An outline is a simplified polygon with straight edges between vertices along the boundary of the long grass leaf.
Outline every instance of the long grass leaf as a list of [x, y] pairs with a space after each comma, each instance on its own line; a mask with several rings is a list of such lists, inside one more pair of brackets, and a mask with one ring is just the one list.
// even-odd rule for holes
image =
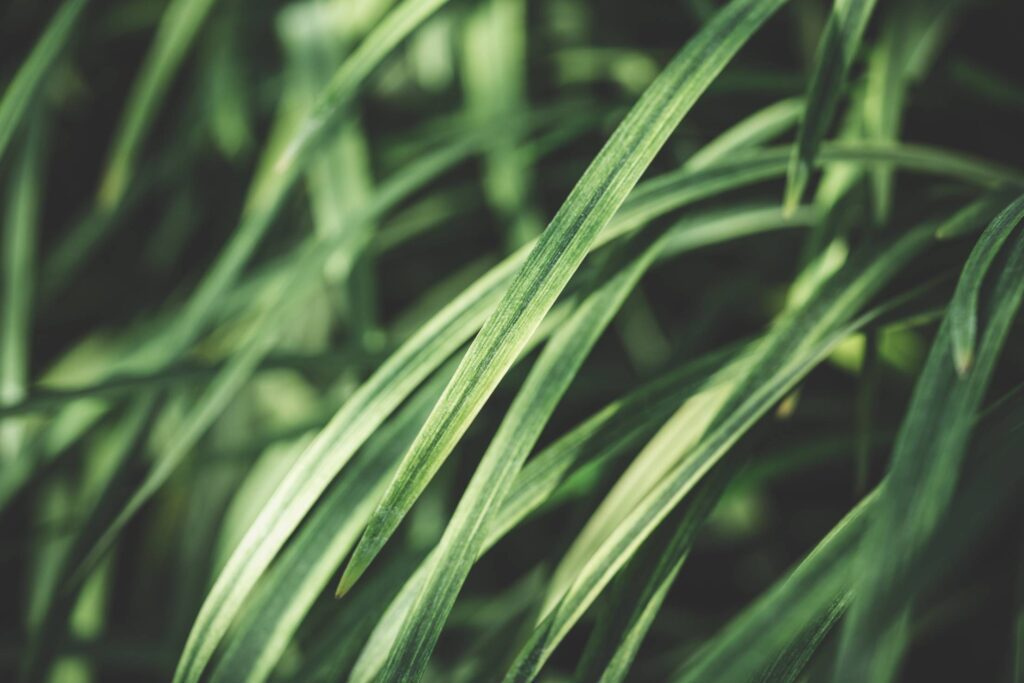
[[151, 47], [144, 61], [140, 72], [133, 85], [102, 177], [98, 198], [99, 205], [105, 210], [109, 210], [120, 202], [134, 170], [140, 151], [140, 147], [174, 75], [182, 62], [202, 23], [212, 7], [214, 0], [172, 0], [164, 12]]
[[784, 204], [788, 209], [799, 204], [809, 179], [815, 156], [833, 118], [851, 66], [860, 46], [861, 39], [875, 4], [875, 0], [836, 0], [817, 51], [814, 68], [806, 97], [806, 108], [802, 118], [787, 173], [786, 194]]
[[[938, 525], [953, 496], [975, 418], [1008, 333], [1024, 295], [1024, 233], [1016, 238], [995, 286], [977, 360], [968, 373], [961, 378], [953, 367], [952, 331], [957, 311], [951, 306], [943, 322], [915, 389], [911, 404], [894, 447], [886, 491], [877, 514], [859, 552], [860, 578], [857, 595], [844, 628], [836, 671], [836, 680], [890, 680], [899, 664], [902, 643], [899, 637], [899, 624], [905, 620], [909, 597], [900, 615], [898, 605], [881, 606], [878, 601], [883, 593], [893, 602], [900, 600], [888, 592], [891, 584], [902, 574], [910, 556], [934, 536], [941, 539], [942, 531]], [[965, 265], [964, 274], [974, 272]]]
[[977, 333], [978, 302], [984, 278], [1000, 249], [1012, 232], [1024, 218], [1024, 196], [1020, 196], [1006, 207], [989, 225], [982, 234], [964, 266], [964, 270], [950, 305], [950, 331], [953, 348], [953, 360], [959, 373], [965, 375], [973, 363]]
[[[726, 383], [722, 402], [714, 394], [706, 395], [706, 407], [689, 400], [649, 443], [635, 462], [656, 462], [685, 456], [647, 491], [638, 491], [636, 503], [605, 533], [588, 533], [583, 543], [576, 543], [559, 569], [568, 587], [554, 586], [537, 625], [506, 678], [521, 682], [534, 679], [561, 639], [652, 531], [729, 450], [745, 432], [850, 332], [865, 320], [849, 320], [898, 269], [927, 245], [931, 229], [924, 225], [910, 232], [879, 254], [863, 253], [826, 284], [805, 305], [778, 322], [753, 353], [736, 361], [742, 379]], [[677, 444], [674, 434], [689, 432], [688, 422], [706, 408], [714, 412], [695, 444], [688, 438]]]
[[[0, 367], [0, 405], [4, 406], [22, 401], [27, 392], [30, 362], [32, 301], [35, 290], [35, 267], [40, 191], [43, 184], [41, 164], [41, 122], [32, 123], [13, 168], [6, 197], [0, 245], [3, 261], [3, 278], [0, 287]], [[0, 418], [0, 461], [7, 465], [19, 455], [26, 438], [25, 422]]]
[[65, 0], [48, 24], [44, 32], [36, 42], [31, 52], [6, 86], [0, 99], [0, 159], [2, 159], [11, 140], [34, 99], [44, 83], [51, 68], [65, 48], [77, 22], [89, 0]]

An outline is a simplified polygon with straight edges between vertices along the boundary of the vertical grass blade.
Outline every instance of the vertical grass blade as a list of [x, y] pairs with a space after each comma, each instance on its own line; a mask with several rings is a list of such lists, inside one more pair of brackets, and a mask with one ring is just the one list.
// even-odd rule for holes
[[66, 46], [77, 22], [89, 0], [65, 0], [51, 20], [25, 61], [18, 69], [9, 83], [5, 86], [0, 102], [0, 160], [2, 160], [9, 144], [23, 117], [45, 81], [48, 73]]
[[[23, 400], [27, 392], [29, 376], [32, 300], [35, 290], [35, 263], [40, 193], [43, 182], [41, 167], [41, 122], [32, 122], [8, 180], [9, 188], [6, 192], [0, 249], [2, 257], [2, 284], [0, 288], [0, 391], [0, 405], [9, 405]], [[0, 419], [0, 467], [9, 467], [10, 461], [18, 456], [25, 441], [25, 423], [17, 418]]]
[[969, 256], [950, 305], [950, 332], [953, 348], [953, 361], [959, 373], [964, 376], [973, 364], [978, 324], [978, 302], [984, 279], [998, 252], [1013, 231], [1024, 218], [1024, 194], [1008, 205], [986, 228]]
[[[953, 368], [952, 330], [957, 311], [950, 306], [914, 391], [911, 404], [894, 447], [886, 491], [869, 531], [859, 551], [860, 578], [855, 601], [844, 627], [835, 676], [836, 681], [890, 680], [899, 664], [902, 644], [899, 635], [910, 606], [910, 597], [890, 594], [891, 585], [902, 575], [912, 555], [933, 538], [942, 539], [943, 530], [939, 523], [952, 499], [974, 421], [1010, 327], [1024, 296], [1024, 235], [1016, 237], [994, 289], [976, 363], [962, 379]], [[960, 282], [973, 271], [966, 266]], [[882, 606], [882, 595], [889, 604]]]
[[833, 118], [852, 63], [859, 49], [862, 37], [875, 4], [875, 0], [835, 0], [834, 7], [818, 47], [814, 68], [806, 97], [806, 106], [788, 169], [784, 205], [788, 210], [796, 207], [800, 202], [810, 178], [815, 156]]

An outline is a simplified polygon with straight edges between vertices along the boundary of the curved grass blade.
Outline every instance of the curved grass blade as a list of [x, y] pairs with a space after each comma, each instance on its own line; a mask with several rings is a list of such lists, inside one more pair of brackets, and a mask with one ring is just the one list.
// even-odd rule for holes
[[798, 98], [789, 98], [772, 104], [745, 118], [721, 134], [692, 155], [684, 164], [684, 168], [692, 171], [704, 168], [727, 157], [730, 153], [769, 141], [785, 132], [797, 123], [803, 108], [803, 101]]
[[559, 642], [650, 533], [703, 478], [750, 427], [831, 351], [850, 331], [868, 322], [866, 318], [848, 321], [898, 269], [927, 245], [934, 228], [922, 227], [909, 232], [882, 252], [862, 252], [815, 294], [805, 305], [790, 312], [764, 337], [752, 354], [735, 361], [741, 379], [726, 383], [724, 402], [712, 393], [707, 404], [714, 413], [698, 441], [682, 456], [672, 435], [687, 432], [687, 422], [700, 415], [700, 406], [689, 400], [652, 440], [633, 464], [675, 460], [679, 464], [665, 473], [648, 491], [639, 491], [636, 503], [605, 533], [586, 533], [587, 542], [576, 544], [567, 556], [579, 558], [560, 567], [561, 575], [571, 577], [568, 587], [554, 594], [555, 601], [542, 611], [541, 618], [506, 678], [510, 681], [533, 681]]
[[972, 364], [977, 333], [978, 301], [985, 276], [1002, 246], [1016, 227], [1024, 218], [1024, 194], [1009, 204], [989, 225], [982, 234], [967, 261], [950, 304], [950, 332], [953, 348], [953, 361], [960, 375], [966, 375]]
[[133, 174], [143, 140], [173, 76], [181, 64], [202, 23], [212, 7], [214, 0], [172, 0], [164, 12], [151, 47], [133, 86], [103, 173], [97, 201], [104, 211], [109, 211], [118, 205]]
[[[900, 632], [910, 606], [910, 597], [891, 594], [891, 586], [905, 569], [912, 555], [931, 539], [941, 539], [944, 531], [939, 525], [942, 515], [950, 506], [974, 422], [997, 360], [1024, 295], [1024, 232], [1016, 237], [993, 292], [977, 361], [963, 378], [954, 371], [952, 333], [957, 312], [952, 305], [948, 311], [915, 388], [911, 404], [894, 447], [886, 492], [859, 552], [860, 578], [856, 598], [844, 627], [835, 676], [840, 681], [870, 680], [889, 681], [899, 664], [902, 639], [888, 636]], [[894, 605], [883, 606], [878, 602], [883, 596]]]
[[591, 164], [539, 240], [497, 308], [474, 341], [448, 389], [405, 458], [339, 582], [338, 595], [342, 595], [363, 572], [393, 532], [398, 523], [467, 428], [518, 352], [585, 256], [597, 234], [611, 218], [674, 128], [744, 43], [785, 0], [734, 0], [687, 44], [645, 92]]
[[43, 84], [50, 69], [63, 51], [80, 16], [88, 0], [66, 0], [52, 18], [41, 37], [37, 40], [31, 52], [4, 90], [0, 103], [0, 159], [2, 159], [11, 139]]
[[836, 0], [817, 51], [814, 69], [806, 97], [806, 106], [788, 169], [784, 205], [788, 209], [795, 208], [800, 202], [806, 188], [818, 149], [833, 118], [852, 63], [860, 46], [862, 36], [874, 7], [876, 0]]

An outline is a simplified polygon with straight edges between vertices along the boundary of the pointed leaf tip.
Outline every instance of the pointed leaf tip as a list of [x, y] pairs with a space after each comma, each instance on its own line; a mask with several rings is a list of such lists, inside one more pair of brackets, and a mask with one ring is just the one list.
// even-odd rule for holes
[[789, 218], [793, 216], [799, 207], [807, 185], [809, 180], [809, 168], [802, 162], [798, 161], [790, 167], [788, 175], [783, 202], [783, 213], [784, 217]]

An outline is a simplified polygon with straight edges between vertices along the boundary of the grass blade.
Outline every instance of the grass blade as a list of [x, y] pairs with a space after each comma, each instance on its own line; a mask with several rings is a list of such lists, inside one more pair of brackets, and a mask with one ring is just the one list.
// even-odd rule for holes
[[784, 0], [753, 1], [735, 0], [687, 44], [643, 95], [594, 160], [541, 237], [495, 311], [472, 344], [455, 377], [405, 458], [339, 582], [338, 593], [343, 594], [362, 574], [478, 412], [518, 352], [585, 256], [598, 232], [606, 225], [679, 121], [737, 51]]
[[1006, 207], [988, 226], [982, 234], [966, 263], [962, 275], [950, 304], [950, 332], [953, 348], [953, 361], [960, 375], [965, 375], [973, 364], [978, 322], [978, 301], [985, 276], [1002, 246], [1016, 227], [1024, 218], [1024, 196], [1020, 196]]
[[[837, 680], [890, 680], [900, 660], [900, 638], [887, 639], [888, 635], [900, 632], [899, 624], [904, 621], [910, 598], [890, 594], [890, 588], [907, 566], [910, 556], [934, 536], [937, 540], [944, 534], [938, 524], [953, 495], [974, 422], [997, 359], [1024, 294], [1024, 236], [1018, 236], [993, 292], [989, 314], [975, 366], [961, 379], [952, 366], [952, 331], [956, 310], [950, 306], [918, 382], [894, 448], [886, 492], [859, 552], [860, 580], [850, 616], [844, 627], [836, 673]], [[892, 604], [883, 608], [877, 601], [883, 593]]]
[[201, 25], [212, 7], [214, 0], [172, 0], [164, 11], [154, 40], [131, 90], [102, 178], [98, 195], [98, 203], [102, 210], [111, 211], [119, 204], [134, 172], [143, 141], [175, 73], [180, 66]]
[[[30, 368], [31, 320], [32, 298], [35, 291], [35, 264], [40, 192], [43, 182], [41, 163], [41, 123], [32, 123], [9, 180], [0, 244], [3, 259], [0, 313], [0, 405], [4, 406], [22, 401], [26, 394]], [[0, 418], [0, 461], [6, 468], [22, 449], [26, 435], [24, 421]]]
[[611, 683], [625, 680], [643, 640], [692, 547], [703, 522], [713, 510], [734, 474], [738, 463], [727, 460], [721, 468], [714, 469], [694, 492], [692, 502], [674, 511], [644, 544], [618, 579], [609, 604], [605, 606], [604, 619], [599, 620], [588, 642], [575, 678], [579, 681], [597, 681]]
[[809, 180], [815, 156], [833, 118], [852, 63], [859, 49], [862, 36], [874, 7], [876, 0], [836, 0], [818, 48], [813, 72], [806, 97], [806, 106], [788, 169], [784, 206], [791, 209], [799, 204]]
[[[647, 445], [634, 462], [634, 469], [661, 462], [676, 463], [647, 490], [636, 491], [636, 502], [614, 523], [599, 522], [579, 536], [556, 575], [565, 577], [561, 583], [554, 583], [540, 620], [506, 678], [511, 681], [533, 680], [556, 646], [605, 586], [655, 528], [751, 426], [779, 400], [844, 337], [864, 319], [849, 323], [849, 319], [900, 267], [926, 246], [933, 228], [921, 227], [906, 234], [881, 254], [861, 253], [802, 307], [780, 320], [750, 355], [737, 360], [729, 371], [742, 378], [725, 383], [723, 390], [705, 394], [703, 404], [689, 400]], [[693, 431], [704, 434], [694, 442], [689, 435]], [[694, 418], [705, 420], [704, 425], [690, 426]], [[701, 414], [705, 409], [714, 414], [710, 419]], [[675, 437], [681, 433], [686, 438], [680, 443]], [[632, 478], [645, 479], [642, 473]]]
[[29, 55], [6, 87], [0, 100], [0, 159], [2, 159], [11, 139], [43, 84], [51, 68], [63, 51], [82, 12], [87, 4], [87, 0], [65, 0], [51, 20]]

